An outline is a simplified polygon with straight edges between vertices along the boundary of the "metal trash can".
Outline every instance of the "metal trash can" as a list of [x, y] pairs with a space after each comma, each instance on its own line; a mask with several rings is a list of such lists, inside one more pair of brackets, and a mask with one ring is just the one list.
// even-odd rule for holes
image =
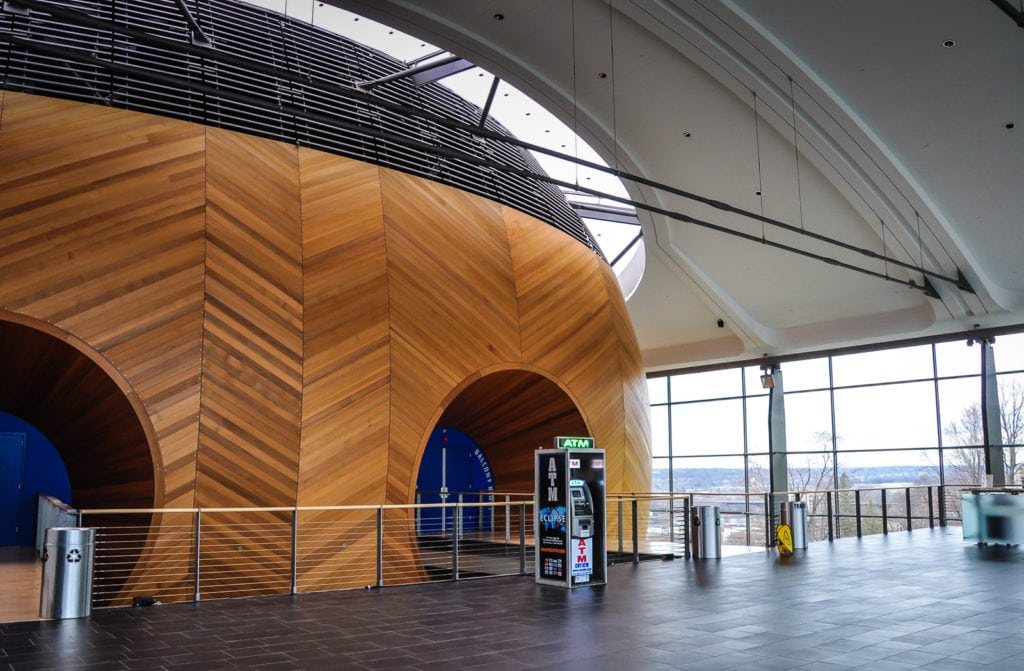
[[721, 529], [720, 510], [718, 506], [693, 506], [691, 510], [690, 538], [692, 547], [692, 554], [695, 559], [716, 558], [721, 558]]
[[806, 502], [800, 501], [795, 501], [790, 503], [790, 510], [792, 538], [793, 546], [794, 550], [806, 550], [808, 541], [807, 536], [807, 519]]
[[46, 529], [43, 562], [44, 562], [40, 597], [40, 618], [65, 619], [90, 616], [95, 528], [55, 527]]

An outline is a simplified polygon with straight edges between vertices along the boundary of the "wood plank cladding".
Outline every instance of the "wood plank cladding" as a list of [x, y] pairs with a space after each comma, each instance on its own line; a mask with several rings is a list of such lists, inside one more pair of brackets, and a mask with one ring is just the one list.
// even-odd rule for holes
[[[89, 441], [62, 442], [61, 454], [71, 464], [101, 463], [102, 470], [71, 485], [112, 506], [325, 506], [414, 502], [418, 462], [433, 427], [447, 422], [475, 437], [491, 460], [499, 486], [528, 490], [533, 450], [560, 434], [590, 433], [608, 453], [608, 490], [648, 490], [651, 470], [645, 384], [635, 337], [614, 277], [602, 260], [568, 236], [529, 216], [437, 183], [320, 152], [170, 119], [27, 95], [5, 93], [0, 118], [0, 323], [13, 322], [76, 346], [111, 382], [104, 387], [73, 361], [46, 356], [53, 374], [35, 375], [33, 360], [12, 368], [38, 384], [10, 383], [8, 406], [28, 415], [49, 396], [78, 393], [111, 413], [74, 425], [69, 405], [52, 420], [79, 427]], [[299, 547], [300, 590], [373, 584], [371, 553], [375, 530], [366, 519], [314, 511], [304, 514]], [[391, 550], [386, 564], [412, 579], [423, 577], [408, 513], [388, 509], [384, 545]], [[237, 564], [256, 586], [260, 572], [277, 591], [287, 570], [288, 542], [278, 533]], [[134, 426], [133, 448], [108, 439], [114, 417]], [[252, 546], [250, 535], [224, 527], [215, 534], [227, 548]], [[144, 549], [135, 576], [160, 565], [156, 544]], [[258, 520], [277, 529], [289, 512]], [[16, 345], [30, 360], [42, 356], [31, 345]], [[167, 576], [165, 584], [188, 584], [188, 575]], [[346, 525], [316, 536], [337, 517]], [[215, 571], [203, 578], [213, 589], [220, 580]]]
[[290, 506], [296, 501], [302, 368], [302, 270], [297, 157], [297, 148], [211, 127], [207, 132], [207, 183], [206, 266], [202, 389], [196, 498], [197, 506]]

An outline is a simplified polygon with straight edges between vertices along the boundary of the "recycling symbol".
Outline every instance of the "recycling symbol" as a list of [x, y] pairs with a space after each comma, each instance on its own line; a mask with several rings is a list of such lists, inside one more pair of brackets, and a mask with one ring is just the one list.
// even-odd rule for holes
[[81, 554], [80, 550], [76, 549], [71, 549], [66, 555], [66, 561], [69, 563], [79, 563], [81, 560]]

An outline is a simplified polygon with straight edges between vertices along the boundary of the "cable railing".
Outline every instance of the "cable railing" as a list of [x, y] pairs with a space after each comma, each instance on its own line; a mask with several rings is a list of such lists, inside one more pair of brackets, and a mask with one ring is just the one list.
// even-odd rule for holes
[[[806, 507], [808, 541], [820, 541], [929, 527], [955, 525], [960, 523], [960, 491], [975, 485], [911, 485], [892, 487], [869, 487], [845, 489], [789, 491], [775, 493], [776, 501], [802, 501]], [[772, 510], [770, 493], [759, 493], [695, 491], [670, 494], [648, 494], [624, 495], [623, 501], [632, 496], [645, 503], [640, 505], [640, 516], [646, 515], [647, 523], [642, 552], [656, 552], [661, 547], [670, 548], [679, 556], [689, 557], [689, 529], [690, 511], [695, 506], [719, 506], [723, 545], [771, 547], [774, 543], [774, 529], [778, 522], [777, 511]]]
[[[534, 512], [532, 493], [445, 492], [446, 502], [409, 505], [240, 508], [118, 509], [78, 511], [78, 525], [96, 527], [92, 601], [96, 606], [125, 605], [138, 598], [166, 602], [390, 586], [433, 581], [534, 574]], [[610, 564], [691, 556], [690, 521], [694, 506], [719, 506], [723, 546], [772, 547], [776, 521], [769, 494], [729, 492], [608, 494], [605, 505], [608, 560]], [[801, 501], [806, 505], [807, 540], [815, 541], [959, 524], [960, 491], [973, 485], [924, 486], [778, 492], [775, 500]]]
[[[504, 575], [525, 575], [533, 572], [533, 502], [510, 499], [488, 503], [474, 501], [413, 505], [240, 508], [123, 509], [79, 511], [79, 525], [97, 527], [93, 579], [93, 603], [97, 606], [128, 604], [139, 598], [164, 602], [336, 590]], [[422, 527], [425, 512], [438, 510], [456, 521], [446, 529]], [[487, 529], [463, 524], [472, 515], [480, 519], [482, 510], [489, 510]]]

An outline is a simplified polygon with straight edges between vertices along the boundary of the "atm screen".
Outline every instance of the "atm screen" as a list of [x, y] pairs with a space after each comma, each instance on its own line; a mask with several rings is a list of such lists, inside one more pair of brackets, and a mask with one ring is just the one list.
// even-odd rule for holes
[[579, 504], [585, 504], [585, 496], [582, 489], [578, 488], [572, 488], [572, 494], [574, 503]]

